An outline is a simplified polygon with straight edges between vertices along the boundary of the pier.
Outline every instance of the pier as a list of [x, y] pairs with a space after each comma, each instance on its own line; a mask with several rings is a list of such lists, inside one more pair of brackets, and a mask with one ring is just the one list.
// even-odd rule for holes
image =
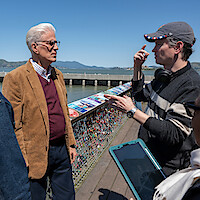
[[[81, 85], [85, 86], [89, 85], [96, 86], [108, 86], [108, 87], [121, 85], [127, 82], [130, 82], [133, 77], [133, 75], [120, 75], [102, 74], [89, 74], [83, 73], [85, 74], [69, 73], [63, 73], [64, 78], [66, 86], [67, 85]], [[8, 72], [0, 72], [0, 82], [2, 82], [4, 77]], [[145, 81], [151, 81], [153, 77], [151, 76], [146, 76], [145, 79]]]
[[[125, 113], [122, 112], [109, 106], [109, 102], [105, 101], [102, 92], [84, 99], [80, 100], [68, 104], [69, 109], [76, 142], [77, 157], [75, 161], [72, 165], [72, 169], [74, 184], [76, 192], [76, 199], [87, 200], [93, 200], [97, 199], [104, 200], [129, 200], [133, 195], [122, 175], [108, 152], [109, 147], [136, 139], [139, 127], [139, 123], [132, 119], [128, 119]], [[124, 95], [122, 94], [130, 95], [131, 87], [131, 82], [123, 84], [124, 85], [115, 87], [103, 92], [118, 95]], [[141, 103], [135, 102], [139, 109], [143, 109]], [[79, 116], [74, 114], [72, 111], [78, 111]], [[95, 103], [97, 104], [92, 107], [90, 103]], [[87, 111], [87, 108], [92, 110]], [[84, 112], [82, 108], [86, 109]], [[83, 103], [87, 102], [87, 104]]]
[[129, 200], [132, 196], [134, 199], [134, 196], [128, 186], [128, 185], [110, 155], [108, 151], [109, 147], [136, 139], [137, 139], [137, 135], [138, 131], [140, 125], [136, 121], [132, 119], [128, 119], [124, 125], [122, 126], [117, 135], [114, 139], [110, 145], [101, 157], [95, 166], [92, 170], [88, 175], [86, 180], [82, 184], [76, 191], [76, 199], [87, 200]]

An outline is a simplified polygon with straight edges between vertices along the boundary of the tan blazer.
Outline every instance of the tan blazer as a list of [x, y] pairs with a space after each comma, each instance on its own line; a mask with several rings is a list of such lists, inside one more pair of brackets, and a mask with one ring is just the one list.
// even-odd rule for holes
[[[23, 155], [26, 163], [29, 169], [29, 177], [33, 179], [39, 179], [43, 177], [45, 173], [47, 168], [49, 144], [49, 138], [50, 134], [48, 112], [45, 96], [43, 89], [37, 74], [31, 64], [29, 60], [25, 65], [21, 66], [14, 70], [8, 73], [5, 77], [3, 83], [2, 92], [12, 105], [14, 110], [15, 124], [15, 132]], [[68, 150], [70, 146], [75, 144], [75, 140], [71, 124], [69, 117], [69, 113], [67, 105], [67, 94], [65, 85], [62, 73], [56, 68], [56, 73], [58, 79], [54, 80], [61, 106], [65, 117], [66, 125], [66, 142]]]

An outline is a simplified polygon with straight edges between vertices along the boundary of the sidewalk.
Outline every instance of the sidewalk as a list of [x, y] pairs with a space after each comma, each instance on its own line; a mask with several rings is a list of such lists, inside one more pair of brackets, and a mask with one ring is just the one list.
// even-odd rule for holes
[[[76, 193], [76, 200], [129, 200], [133, 195], [127, 184], [118, 169], [116, 165], [109, 154], [108, 149], [107, 149], [99, 160], [95, 167], [89, 174], [87, 178], [77, 190]], [[136, 139], [139, 127], [139, 123], [132, 119], [128, 119], [128, 121], [123, 125], [119, 131], [118, 135], [115, 137], [110, 146], [112, 146], [129, 141]]]

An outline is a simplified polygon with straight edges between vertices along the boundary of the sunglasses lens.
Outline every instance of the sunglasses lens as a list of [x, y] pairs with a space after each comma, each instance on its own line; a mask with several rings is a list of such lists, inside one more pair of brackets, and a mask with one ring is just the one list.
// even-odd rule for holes
[[56, 43], [53, 41], [51, 41], [49, 42], [50, 46], [52, 46]]
[[54, 46], [56, 43], [58, 47], [60, 45], [60, 41], [51, 41], [48, 43], [52, 46]]

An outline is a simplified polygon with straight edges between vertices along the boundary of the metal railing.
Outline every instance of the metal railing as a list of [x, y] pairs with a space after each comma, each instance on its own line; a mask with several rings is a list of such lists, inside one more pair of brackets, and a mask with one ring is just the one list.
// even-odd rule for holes
[[[76, 147], [77, 155], [76, 159], [72, 165], [72, 172], [75, 189], [76, 190], [80, 187], [82, 183], [98, 161], [101, 156], [108, 147], [111, 142], [117, 134], [120, 129], [127, 119], [126, 114], [120, 111], [109, 106], [108, 101], [103, 100], [101, 103], [99, 98], [98, 100], [99, 104], [90, 109], [86, 112], [84, 108], [81, 108], [82, 104], [80, 103], [84, 100], [79, 100], [70, 104], [68, 104], [69, 110], [75, 109], [76, 115], [79, 111], [79, 114], [74, 116], [74, 112], [70, 114], [73, 130], [76, 142]], [[119, 86], [115, 88], [107, 90], [108, 94], [114, 92], [115, 95], [118, 90], [119, 95], [124, 95], [122, 94], [130, 95], [131, 88], [129, 84], [124, 85], [125, 90], [121, 91]], [[52, 195], [50, 182], [48, 182], [47, 192], [47, 196], [46, 200], [52, 199]], [[90, 97], [85, 101], [88, 101], [87, 108], [92, 105], [91, 100], [92, 98], [95, 102], [97, 100], [96, 97], [91, 98]]]
[[120, 127], [123, 125], [127, 118], [121, 111], [116, 110], [112, 108], [108, 108], [105, 103], [102, 107], [96, 110], [82, 119], [72, 124], [74, 132], [77, 145], [76, 146], [77, 153], [78, 155], [75, 161], [72, 165], [73, 176], [75, 188], [76, 190], [86, 178], [91, 169], [93, 168], [102, 154], [107, 148], [117, 133]]

